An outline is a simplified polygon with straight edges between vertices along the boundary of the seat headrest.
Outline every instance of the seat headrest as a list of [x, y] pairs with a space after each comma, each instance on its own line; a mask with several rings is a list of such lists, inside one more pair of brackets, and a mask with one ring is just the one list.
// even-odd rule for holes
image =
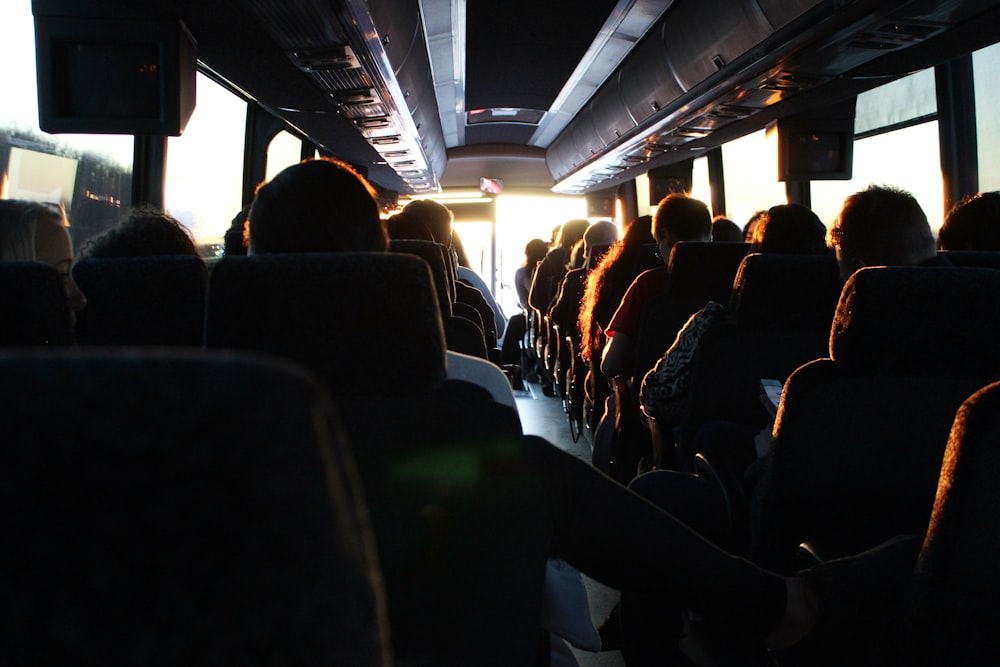
[[837, 260], [829, 255], [755, 254], [744, 257], [735, 280], [731, 304], [738, 326], [743, 329], [765, 331], [800, 332], [829, 332], [842, 285]]
[[668, 286], [668, 293], [672, 298], [691, 299], [706, 301], [712, 299], [718, 300], [725, 294], [723, 301], [727, 300], [731, 292], [734, 279], [741, 261], [746, 255], [750, 244], [740, 243], [684, 242], [675, 245], [671, 251], [668, 264], [670, 279]]
[[448, 277], [449, 269], [446, 263], [443, 246], [432, 241], [409, 239], [392, 239], [388, 248], [392, 252], [413, 254], [422, 258], [429, 264], [442, 315], [446, 317], [452, 315], [452, 302], [451, 287]]
[[435, 390], [445, 378], [445, 343], [442, 320], [428, 263], [420, 258], [400, 253], [334, 253], [271, 255], [223, 258], [213, 269], [209, 287], [206, 323], [206, 345], [263, 351], [299, 361], [319, 373], [336, 398], [364, 398], [420, 396]]
[[120, 348], [0, 355], [0, 530], [8, 544], [0, 556], [2, 640], [6, 660], [54, 665], [138, 663], [155, 667], [176, 664], [254, 664], [263, 654], [276, 661], [376, 665], [386, 638], [379, 636], [378, 594], [371, 539], [350, 451], [320, 383], [296, 365], [256, 356]]
[[873, 267], [859, 270], [846, 282], [837, 308], [831, 333], [830, 350], [832, 358], [846, 368], [879, 372], [962, 374], [995, 374], [1000, 379], [1000, 319], [1000, 271], [976, 268], [934, 267]]

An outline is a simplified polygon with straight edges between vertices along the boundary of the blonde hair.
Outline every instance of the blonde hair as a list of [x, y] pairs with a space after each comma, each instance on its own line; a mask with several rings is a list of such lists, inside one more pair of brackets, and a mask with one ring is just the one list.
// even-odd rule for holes
[[35, 234], [37, 222], [47, 217], [56, 219], [65, 226], [65, 213], [59, 205], [21, 200], [0, 200], [0, 261], [36, 261]]

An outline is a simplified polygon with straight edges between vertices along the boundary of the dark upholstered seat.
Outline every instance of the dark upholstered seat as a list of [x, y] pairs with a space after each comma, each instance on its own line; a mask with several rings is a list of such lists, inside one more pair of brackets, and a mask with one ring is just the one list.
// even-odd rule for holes
[[827, 356], [829, 333], [841, 287], [837, 262], [833, 256], [809, 255], [752, 254], [743, 260], [734, 285], [731, 307], [733, 323], [710, 329], [702, 336], [692, 366], [688, 395], [677, 436], [681, 466], [690, 461], [688, 448], [701, 424], [717, 420], [763, 427], [771, 420], [759, 399], [761, 378], [772, 378], [783, 381], [797, 368], [808, 361]]
[[636, 345], [636, 363], [633, 377], [640, 383], [646, 372], [652, 368], [672, 343], [677, 333], [691, 315], [711, 300], [728, 303], [737, 271], [749, 248], [749, 244], [731, 243], [679, 243], [672, 249], [668, 265], [670, 276], [666, 294], [644, 307]]
[[296, 360], [319, 373], [336, 398], [360, 398], [425, 396], [436, 390], [445, 379], [445, 339], [433, 281], [426, 261], [403, 253], [336, 253], [277, 255], [223, 258], [213, 269], [208, 294], [206, 345], [261, 351]]
[[113, 258], [84, 258], [73, 267], [74, 278], [87, 298], [87, 307], [77, 315], [76, 336], [80, 344], [107, 345], [176, 345], [203, 346], [205, 299], [208, 276], [204, 261], [195, 256], [148, 256]]
[[930, 523], [917, 564], [912, 592], [904, 624], [903, 655], [899, 664], [926, 666], [949, 664], [974, 665], [994, 664], [1000, 654], [1000, 638], [995, 631], [1000, 621], [995, 595], [1000, 588], [1000, 534], [997, 530], [997, 518], [1000, 514], [1000, 384], [995, 383], [980, 390], [965, 402], [957, 413], [945, 453]]
[[451, 295], [448, 275], [449, 269], [445, 261], [443, 253], [443, 247], [432, 241], [405, 239], [392, 239], [389, 248], [390, 252], [412, 254], [420, 257], [426, 261], [430, 267], [438, 300], [443, 318], [451, 315], [453, 299]]
[[352, 456], [327, 396], [318, 381], [293, 364], [242, 355], [119, 350], [0, 354], [0, 526], [6, 543], [0, 555], [0, 653], [5, 664], [194, 666], [284, 664], [389, 665], [383, 594]]
[[73, 328], [65, 291], [58, 273], [50, 266], [33, 262], [0, 262], [0, 345], [65, 345], [73, 342]]
[[976, 389], [1000, 378], [1000, 315], [992, 306], [1000, 297], [1000, 272], [987, 269], [937, 268], [871, 268], [858, 271], [845, 285], [832, 328], [829, 359], [814, 360], [795, 371], [787, 381], [775, 428], [773, 452], [755, 498], [752, 555], [764, 565], [784, 571], [794, 570], [797, 545], [809, 541], [823, 558], [857, 553], [900, 533], [924, 534], [934, 497], [945, 443], [957, 408]]

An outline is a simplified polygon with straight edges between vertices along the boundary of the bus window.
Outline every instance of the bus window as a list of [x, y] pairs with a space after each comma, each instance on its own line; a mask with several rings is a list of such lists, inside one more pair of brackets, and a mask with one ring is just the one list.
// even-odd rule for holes
[[812, 181], [811, 186], [812, 208], [828, 227], [836, 217], [846, 196], [873, 184], [897, 186], [911, 192], [924, 210], [935, 234], [943, 222], [943, 185], [941, 174], [937, 121], [933, 120], [936, 110], [934, 70], [925, 70], [858, 95], [855, 134], [860, 137], [854, 142], [853, 177], [850, 181]]
[[46, 134], [38, 126], [33, 20], [30, 2], [19, 2], [4, 8], [4, 19], [0, 24], [0, 61], [8, 64], [4, 71], [4, 92], [0, 105], [0, 198], [13, 198], [60, 203], [65, 207], [71, 224], [70, 231], [77, 251], [90, 238], [115, 223], [130, 205], [133, 137], [112, 135]]
[[708, 161], [707, 157], [701, 157], [694, 160], [692, 172], [692, 186], [691, 197], [699, 200], [707, 204], [711, 209], [711, 187], [709, 179], [708, 165]]
[[241, 210], [246, 105], [244, 101], [202, 74], [197, 75], [197, 106], [182, 136], [169, 138], [167, 154], [165, 209], [190, 230], [203, 254], [212, 255], [221, 251], [223, 236], [235, 214]]
[[270, 142], [267, 151], [266, 180], [269, 180], [287, 167], [299, 162], [301, 158], [302, 142], [299, 138], [287, 131], [281, 131]]
[[996, 111], [1000, 102], [1000, 90], [995, 84], [1000, 74], [1000, 45], [994, 45], [974, 53], [973, 60], [976, 112], [976, 126], [978, 145], [979, 191], [989, 191], [1000, 190], [1000, 119]]
[[742, 227], [756, 211], [787, 202], [784, 183], [777, 181], [777, 147], [774, 138], [768, 137], [765, 129], [724, 144], [722, 148], [727, 216]]

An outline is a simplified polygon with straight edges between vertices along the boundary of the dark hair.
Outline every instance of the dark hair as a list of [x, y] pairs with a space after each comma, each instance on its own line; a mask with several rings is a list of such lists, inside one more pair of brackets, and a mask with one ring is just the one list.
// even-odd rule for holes
[[987, 192], [965, 197], [951, 208], [946, 217], [943, 225], [939, 231], [938, 244], [942, 250], [1000, 251], [1000, 192]]
[[815, 213], [807, 207], [799, 204], [788, 204], [771, 207], [764, 215], [754, 229], [751, 252], [791, 254], [822, 254], [830, 252], [826, 242], [826, 228]]
[[410, 202], [403, 209], [402, 214], [423, 224], [431, 234], [436, 242], [449, 247], [452, 245], [452, 225], [454, 217], [452, 211], [439, 202], [429, 199], [418, 199]]
[[365, 179], [347, 164], [330, 158], [320, 158], [305, 161], [289, 167], [258, 188], [249, 214], [249, 247], [252, 254], [306, 252], [386, 251], [388, 240], [379, 213], [376, 192]]
[[524, 250], [525, 256], [525, 262], [523, 265], [531, 269], [545, 257], [549, 249], [548, 243], [541, 239], [531, 239], [526, 245]]
[[712, 217], [705, 203], [701, 201], [680, 193], [672, 193], [659, 202], [653, 218], [652, 232], [655, 239], [660, 240], [664, 231], [668, 231], [679, 241], [711, 240]]
[[131, 211], [124, 220], [90, 240], [82, 249], [82, 255], [99, 258], [116, 257], [132, 257], [166, 255], [198, 255], [197, 249], [188, 231], [174, 218], [161, 210], [146, 208], [138, 208]]
[[434, 237], [425, 224], [412, 216], [401, 212], [389, 217], [386, 221], [386, 229], [390, 239], [407, 239], [416, 240], [435, 241]]
[[918, 264], [935, 255], [935, 241], [924, 212], [911, 193], [895, 187], [871, 185], [864, 190], [848, 196], [844, 203], [837, 221], [831, 229], [829, 235], [831, 245], [839, 250], [841, 258], [845, 260], [861, 260], [867, 265], [910, 266]]
[[718, 216], [712, 220], [712, 229], [711, 233], [713, 242], [721, 242], [740, 243], [744, 241], [744, 234], [741, 228], [733, 221], [723, 216]]

